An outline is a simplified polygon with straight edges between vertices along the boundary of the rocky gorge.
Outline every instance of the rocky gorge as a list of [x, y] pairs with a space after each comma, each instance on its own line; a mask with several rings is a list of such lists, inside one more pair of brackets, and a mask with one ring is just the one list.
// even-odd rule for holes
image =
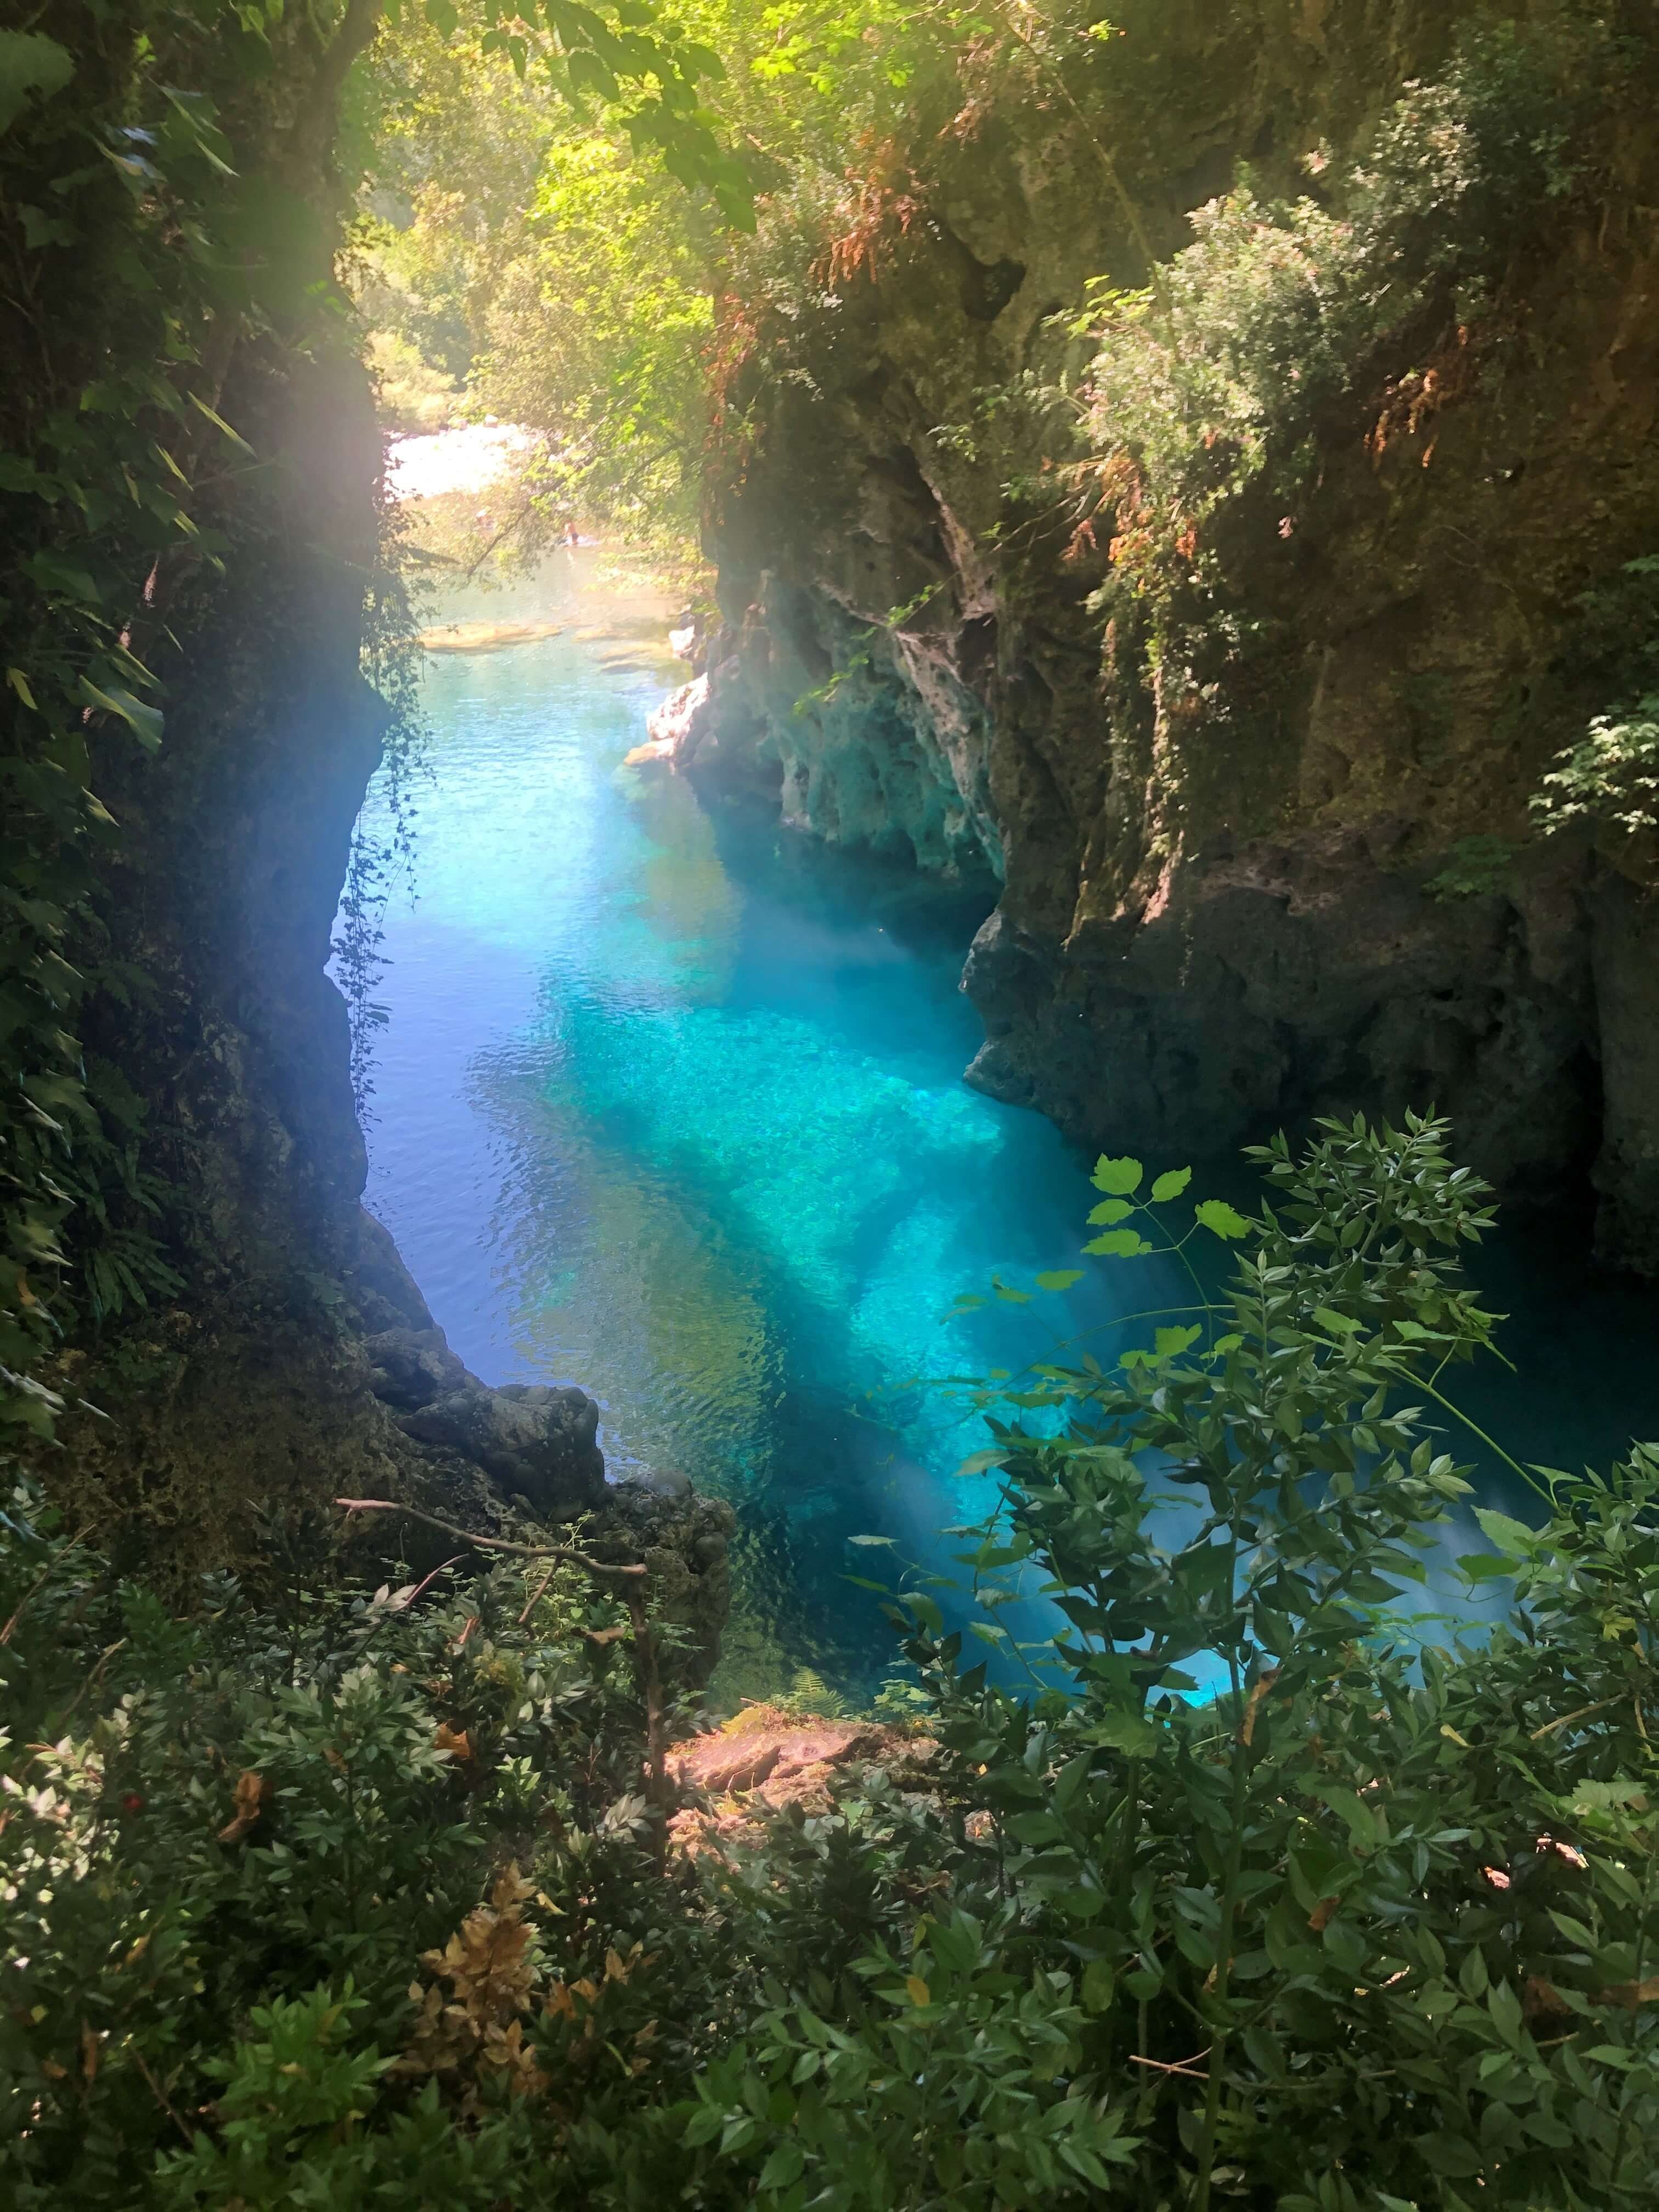
[[[701, 674], [645, 748], [829, 841], [896, 853], [995, 901], [963, 974], [987, 1031], [969, 1080], [1089, 1144], [1208, 1156], [1323, 1111], [1435, 1105], [1454, 1115], [1463, 1156], [1513, 1194], [1553, 1200], [1594, 1181], [1601, 1255], [1647, 1273], [1659, 1255], [1659, 1128], [1651, 841], [1593, 823], [1540, 836], [1529, 805], [1561, 748], [1637, 684], [1659, 620], [1648, 567], [1659, 473], [1659, 191], [1641, 27], [1544, 5], [1510, 11], [1485, 45], [1417, 0], [1255, 0], [1219, 19], [1192, 0], [1148, 25], [1138, 5], [1063, 82], [1040, 64], [918, 88], [910, 137], [860, 152], [840, 234], [811, 243], [795, 289], [735, 301], [708, 487], [722, 620]], [[207, 474], [197, 511], [222, 553], [157, 559], [143, 601], [168, 709], [159, 755], [94, 722], [90, 773], [119, 828], [88, 934], [87, 1045], [160, 1183], [173, 1294], [66, 1336], [41, 1372], [63, 1413], [40, 1459], [70, 1510], [178, 1571], [235, 1557], [248, 1510], [368, 1493], [605, 1516], [659, 1560], [707, 1662], [726, 1602], [727, 1508], [665, 1485], [606, 1486], [594, 1401], [577, 1387], [489, 1389], [455, 1357], [386, 1233], [368, 1215], [347, 1007], [325, 971], [360, 805], [397, 717], [374, 687], [418, 633], [397, 628], [373, 392], [348, 325], [318, 310], [343, 204], [319, 101], [300, 90], [245, 130], [240, 159], [304, 211], [269, 301], [209, 328], [195, 398], [261, 465]], [[1211, 449], [1163, 356], [1113, 388], [1095, 352], [1115, 313], [1247, 386], [1259, 422], [1203, 497], [1158, 501], [1156, 416], [1118, 420], [1152, 391], [1172, 441]], [[1339, 328], [1323, 305], [1285, 319], [1280, 277], [1315, 223], [1355, 291], [1411, 303]], [[281, 58], [297, 85], [350, 62], [296, 42]], [[1455, 225], [1431, 236], [1413, 191], [1429, 174]]]
[[[1427, 280], [1397, 325], [1368, 327], [1316, 406], [1283, 425], [1273, 413], [1304, 369], [1282, 345], [1261, 399], [1267, 465], [1239, 471], [1194, 531], [1178, 514], [1133, 589], [1120, 573], [1158, 529], [1144, 446], [1129, 445], [1107, 490], [1116, 418], [1090, 382], [1074, 308], [1093, 278], [1142, 282], [1148, 240], [1170, 266], [1218, 221], [1244, 244], [1194, 272], [1177, 337], [1239, 383], [1238, 303], [1267, 313], [1248, 254], [1280, 251], [1344, 169], [1376, 198], [1376, 146], [1449, 81], [1457, 24], [1418, 6], [1263, 0], [1219, 20], [1196, 5], [1164, 11], [1158, 35], [1109, 40], [1087, 112], [1035, 70], [882, 156], [861, 185], [858, 221], [732, 373], [730, 439], [710, 526], [724, 620], [676, 751], [697, 773], [775, 794], [783, 819], [823, 839], [895, 851], [996, 896], [963, 976], [987, 1031], [969, 1079], [999, 1097], [1038, 1107], [1086, 1145], [1212, 1154], [1322, 1112], [1435, 1105], [1454, 1116], [1465, 1157], [1514, 1196], [1548, 1199], [1593, 1182], [1600, 1254], [1641, 1273], [1659, 1267], [1659, 1098], [1650, 840], [1610, 831], [1541, 837], [1528, 806], [1553, 758], [1615, 700], [1633, 650], [1658, 631], [1644, 578], [1659, 489], [1659, 189], [1644, 60], [1627, 42], [1596, 83], [1594, 161], [1569, 190], [1530, 174], [1516, 187], [1534, 229], [1488, 239], [1480, 286]], [[1517, 10], [1524, 51], [1544, 51], [1555, 11]], [[1405, 209], [1433, 131], [1401, 163]], [[1518, 144], [1522, 126], [1500, 104], [1492, 143]], [[1336, 311], [1306, 310], [1307, 352]]]
[[[1653, 1268], [1659, 552], [1652, 548], [1658, 35], [1646, 0], [1026, 0], [837, 10], [647, 0], [57, 0], [0, 27], [0, 2202], [26, 2212], [405, 2204], [414, 2212], [1045, 2212], [1130, 2203], [1202, 2212], [1612, 2212], [1649, 2197], [1659, 2116], [1659, 1490], [1650, 1294], [1592, 1261], [1589, 1189], [1603, 1261]], [[721, 599], [687, 606], [695, 681], [661, 705], [665, 656], [580, 617], [595, 527], [680, 559], [701, 488]], [[417, 539], [385, 426], [456, 404], [543, 442], [510, 507], [460, 488]], [[1282, 1121], [1248, 1218], [1212, 1156]], [[1475, 1164], [1557, 1215], [1504, 1238]]]

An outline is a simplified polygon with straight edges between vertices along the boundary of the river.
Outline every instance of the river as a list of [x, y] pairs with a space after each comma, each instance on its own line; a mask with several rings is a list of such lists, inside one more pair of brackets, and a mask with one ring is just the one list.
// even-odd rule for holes
[[[985, 898], [945, 892], [902, 868], [829, 852], [770, 822], [705, 808], [683, 776], [623, 765], [673, 675], [656, 653], [606, 637], [604, 606], [571, 599], [574, 570], [561, 556], [534, 580], [459, 611], [564, 620], [562, 634], [486, 653], [430, 655], [425, 684], [434, 745], [412, 882], [396, 886], [386, 910], [367, 1203], [388, 1225], [455, 1351], [487, 1382], [577, 1382], [598, 1399], [610, 1472], [676, 1469], [739, 1508], [736, 1601], [718, 1686], [725, 1698], [830, 1688], [861, 1699], [879, 1685], [893, 1649], [874, 1597], [846, 1579], [889, 1555], [850, 1546], [857, 1534], [891, 1537], [895, 1553], [938, 1566], [956, 1547], [938, 1531], [988, 1508], [990, 1479], [954, 1473], [986, 1440], [982, 1421], [942, 1377], [1018, 1367], [1061, 1339], [1109, 1349], [1119, 1316], [1181, 1297], [1167, 1262], [1079, 1260], [1092, 1191], [1085, 1164], [1041, 1117], [980, 1097], [960, 1081], [980, 1032], [957, 981]], [[1517, 1384], [1477, 1378], [1464, 1395], [1530, 1461], [1608, 1460], [1638, 1425], [1656, 1430], [1651, 1301], [1589, 1277], [1577, 1253], [1512, 1237], [1486, 1265], [1527, 1370]], [[1037, 1289], [1038, 1272], [1083, 1267], [1063, 1293]], [[988, 1303], [947, 1319], [961, 1292]]]

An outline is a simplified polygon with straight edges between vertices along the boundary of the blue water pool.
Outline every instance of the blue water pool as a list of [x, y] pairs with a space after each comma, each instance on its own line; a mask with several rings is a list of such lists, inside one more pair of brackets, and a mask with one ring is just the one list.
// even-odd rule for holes
[[[1115, 1317], [1183, 1295], [1167, 1263], [1079, 1261], [1092, 1192], [1085, 1165], [1041, 1118], [985, 1100], [959, 1080], [980, 1034], [957, 981], [984, 898], [939, 891], [896, 867], [849, 861], [760, 820], [710, 814], [682, 777], [623, 766], [665, 679], [568, 634], [489, 653], [433, 657], [427, 678], [434, 774], [422, 798], [416, 878], [388, 905], [368, 1192], [459, 1355], [487, 1381], [576, 1381], [599, 1399], [610, 1469], [678, 1469], [740, 1506], [739, 1591], [722, 1680], [728, 1695], [777, 1691], [813, 1676], [867, 1694], [892, 1652], [875, 1600], [845, 1580], [872, 1556], [848, 1547], [854, 1534], [891, 1535], [905, 1557], [940, 1559], [939, 1528], [988, 1505], [988, 1480], [954, 1473], [986, 1441], [982, 1423], [939, 1377], [1019, 1366], [1061, 1336], [1109, 1346]], [[1542, 1382], [1529, 1393], [1546, 1427], [1527, 1456], [1606, 1455], [1626, 1439], [1647, 1378], [1633, 1348], [1617, 1362], [1624, 1381], [1594, 1401]], [[1573, 1322], [1522, 1250], [1502, 1287], [1519, 1286], [1522, 1329], [1570, 1362]], [[1609, 1291], [1591, 1326], [1634, 1347], [1645, 1310]], [[1036, 1272], [1083, 1265], [1077, 1285], [1012, 1304], [993, 1285], [1032, 1292]], [[514, 611], [559, 611], [558, 572], [520, 593]], [[987, 1294], [984, 1308], [946, 1319], [959, 1292]]]

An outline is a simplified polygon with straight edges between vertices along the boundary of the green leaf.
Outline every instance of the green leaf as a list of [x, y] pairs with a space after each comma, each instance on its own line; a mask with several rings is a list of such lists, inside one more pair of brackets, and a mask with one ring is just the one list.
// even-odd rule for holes
[[1091, 1741], [1104, 1748], [1115, 1749], [1133, 1757], [1144, 1757], [1156, 1751], [1160, 1740], [1157, 1729], [1141, 1715], [1127, 1712], [1107, 1713], [1090, 1721], [1086, 1733]]
[[1443, 2130], [1421, 2136], [1415, 2145], [1419, 2154], [1436, 2174], [1449, 2174], [1456, 2178], [1471, 2178], [1482, 2172], [1485, 2162], [1479, 2150], [1465, 2138]]
[[1499, 1511], [1490, 1509], [1475, 1509], [1474, 1516], [1482, 1532], [1498, 1552], [1511, 1559], [1524, 1559], [1537, 1549], [1538, 1534], [1527, 1525]]
[[1092, 2013], [1103, 2013], [1110, 2008], [1115, 1991], [1115, 1975], [1109, 1960], [1097, 1958], [1090, 1961], [1084, 1972], [1081, 1986], [1082, 2001], [1085, 2009]]
[[1194, 1209], [1196, 1219], [1200, 1224], [1223, 1239], [1236, 1240], [1247, 1236], [1250, 1230], [1250, 1224], [1226, 1201], [1212, 1199], [1199, 1202]]
[[968, 1455], [956, 1468], [955, 1474], [959, 1477], [979, 1474], [991, 1468], [1003, 1466], [1010, 1455], [1006, 1447], [983, 1450]]
[[725, 66], [719, 55], [711, 48], [696, 41], [684, 40], [675, 48], [675, 58], [687, 77], [706, 77], [715, 80], [723, 79], [726, 74]]
[[251, 457], [254, 457], [254, 448], [198, 395], [192, 392], [188, 395], [191, 402], [205, 418], [223, 434], [228, 441]]
[[1068, 1269], [1051, 1271], [1040, 1273], [1035, 1279], [1038, 1286], [1047, 1291], [1063, 1292], [1083, 1278], [1083, 1271]]
[[1121, 1199], [1109, 1199], [1100, 1203], [1092, 1209], [1087, 1218], [1090, 1225], [1110, 1224], [1121, 1222], [1128, 1218], [1136, 1209], [1128, 1200]]
[[1083, 1249], [1086, 1254], [1129, 1257], [1141, 1255], [1155, 1249], [1135, 1231], [1129, 1229], [1111, 1230], [1086, 1243]]
[[571, 86], [577, 91], [592, 90], [603, 100], [614, 104], [620, 96], [620, 89], [613, 74], [596, 55], [586, 50], [579, 50], [568, 56], [568, 67]]
[[1312, 1319], [1329, 1333], [1346, 1337], [1362, 1333], [1364, 1326], [1360, 1322], [1325, 1306], [1314, 1309]]
[[1142, 1179], [1144, 1170], [1139, 1161], [1128, 1158], [1114, 1158], [1103, 1155], [1098, 1158], [1091, 1180], [1096, 1188], [1116, 1195], [1127, 1196], [1136, 1191]]
[[33, 253], [47, 246], [66, 246], [75, 243], [78, 235], [76, 227], [66, 220], [49, 216], [38, 207], [25, 204], [20, 205], [17, 211], [21, 219], [26, 248]]
[[121, 689], [106, 692], [83, 676], [79, 678], [79, 690], [88, 703], [126, 722], [146, 750], [157, 750], [162, 742], [163, 718], [160, 711], [137, 700], [131, 693]]
[[805, 2158], [805, 2148], [797, 2136], [790, 2136], [784, 2138], [771, 2153], [759, 2175], [757, 2186], [762, 2191], [781, 2190], [796, 2181], [804, 2171]]
[[1030, 1294], [1007, 1285], [998, 1276], [993, 1276], [992, 1280], [994, 1291], [998, 1298], [1005, 1302], [1023, 1304], [1030, 1302]]
[[1311, 1793], [1339, 1814], [1347, 1825], [1353, 1847], [1363, 1852], [1376, 1849], [1379, 1836], [1376, 1820], [1370, 1808], [1352, 1790], [1333, 1785], [1319, 1785]]
[[1589, 1779], [1579, 1783], [1572, 1796], [1570, 1809], [1576, 1814], [1583, 1814], [1633, 1807], [1641, 1808], [1645, 1801], [1645, 1784], [1624, 1776], [1605, 1781]]
[[42, 33], [33, 32], [0, 31], [0, 133], [9, 130], [24, 107], [31, 93], [49, 98], [63, 89], [74, 76], [75, 64], [70, 50]]
[[1190, 1183], [1192, 1170], [1188, 1167], [1166, 1171], [1156, 1179], [1152, 1188], [1151, 1197], [1153, 1203], [1167, 1202], [1183, 1193]]
[[1455, 1561], [1458, 1569], [1473, 1581], [1502, 1580], [1516, 1562], [1510, 1557], [1487, 1553], [1459, 1555]]
[[1176, 1357], [1188, 1348], [1201, 1336], [1201, 1325], [1161, 1328], [1155, 1331], [1155, 1346], [1158, 1356], [1161, 1358]]

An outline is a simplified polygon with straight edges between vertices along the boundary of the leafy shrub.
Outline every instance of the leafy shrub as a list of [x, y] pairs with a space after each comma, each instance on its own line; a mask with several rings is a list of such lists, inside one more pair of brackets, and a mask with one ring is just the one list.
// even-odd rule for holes
[[[1461, 1560], [1475, 1581], [1514, 1574], [1515, 1605], [1486, 1638], [1443, 1644], [1433, 1619], [1404, 1628], [1395, 1603], [1450, 1534], [1446, 1516], [1468, 1486], [1410, 1401], [1439, 1401], [1444, 1365], [1489, 1342], [1492, 1320], [1457, 1279], [1455, 1250], [1487, 1225], [1483, 1189], [1446, 1160], [1437, 1125], [1413, 1123], [1402, 1136], [1333, 1127], [1303, 1164], [1277, 1146], [1261, 1156], [1276, 1193], [1255, 1224], [1210, 1200], [1176, 1239], [1147, 1235], [1187, 1186], [1177, 1171], [1141, 1200], [1139, 1163], [1102, 1161], [1103, 1241], [1126, 1259], [1209, 1229], [1245, 1245], [1232, 1286], [1119, 1365], [1042, 1370], [1019, 1403], [1067, 1419], [1060, 1437], [999, 1430], [1007, 1510], [964, 1556], [993, 1601], [1015, 1582], [1052, 1598], [1071, 1626], [1039, 1656], [986, 1622], [982, 1639], [1039, 1677], [1021, 1692], [969, 1668], [928, 1591], [901, 1597], [963, 1818], [947, 1858], [953, 1910], [986, 1915], [1011, 1994], [1059, 1973], [1081, 2000], [1066, 2096], [1104, 2123], [1127, 2202], [1322, 2207], [1612, 2204], [1643, 2185], [1656, 2113], [1651, 1832], [1655, 1599], [1659, 1593], [1659, 1452], [1644, 1448], [1607, 1480], [1540, 1474], [1545, 1527], [1480, 1514], [1496, 1548]], [[811, 2032], [803, 2019], [767, 2022], [726, 2122], [760, 2116], [759, 2086], [777, 2123], [744, 2142], [751, 2162], [816, 2126], [777, 2093], [783, 2054]], [[909, 2193], [829, 2195], [836, 2204], [950, 2201], [912, 2166]], [[916, 1945], [915, 2027], [928, 2020], [928, 1929]]]
[[[264, 2059], [240, 2044], [305, 2045], [313, 2089], [288, 2091], [261, 2140], [283, 2170], [337, 2094], [355, 2110], [386, 2069], [359, 2023], [365, 2012], [390, 2061], [415, 2026], [416, 1957], [462, 1929], [501, 1858], [538, 1841], [544, 1909], [563, 1917], [569, 1957], [598, 1966], [627, 1925], [602, 1922], [619, 1897], [648, 1906], [649, 1825], [640, 1787], [645, 1716], [616, 1647], [627, 1623], [562, 1568], [540, 1594], [503, 1570], [450, 1592], [310, 1590], [274, 1612], [255, 1606], [228, 1577], [207, 1586], [195, 1619], [176, 1621], [147, 1593], [121, 1584], [21, 1497], [1, 1529], [7, 1765], [1, 1847], [9, 1960], [0, 2031], [12, 2124], [6, 2131], [15, 2203], [125, 2203], [153, 2151], [234, 2089], [222, 2112], [250, 2115]], [[240, 2191], [252, 2137], [245, 2127], [172, 2169], [169, 2187], [227, 2203]]]
[[1581, 818], [1604, 821], [1631, 836], [1659, 828], [1659, 693], [1644, 697], [1622, 710], [1593, 718], [1584, 738], [1559, 756], [1531, 805], [1547, 836]]
[[[925, 1793], [866, 1771], [826, 1814], [780, 1814], [758, 1845], [667, 1857], [641, 1779], [646, 1729], [618, 1609], [563, 1566], [541, 1588], [517, 1570], [373, 1594], [308, 1585], [262, 1605], [222, 1579], [179, 1621], [20, 1502], [0, 1530], [0, 1633], [8, 1723], [0, 1861], [10, 1949], [0, 1995], [8, 2201], [29, 2205], [561, 2205], [887, 2212], [1086, 2201], [1298, 2212], [1559, 2212], [1642, 2202], [1659, 2117], [1659, 1447], [1600, 1477], [1528, 1468], [1540, 1525], [1485, 1509], [1455, 1569], [1498, 1602], [1479, 1635], [1401, 1606], [1456, 1546], [1468, 1484], [1431, 1423], [1460, 1420], [1444, 1377], [1494, 1336], [1457, 1257], [1491, 1223], [1484, 1186], [1449, 1161], [1442, 1124], [1410, 1120], [1402, 1133], [1330, 1123], [1299, 1160], [1281, 1142], [1258, 1153], [1270, 1198], [1255, 1220], [1131, 1159], [1100, 1162], [1094, 1248], [1117, 1264], [1218, 1238], [1237, 1264], [1117, 1363], [1043, 1364], [1014, 1393], [987, 1390], [1000, 1510], [960, 1535], [979, 1664], [924, 1577], [893, 1593], [935, 1744]], [[1046, 1644], [1018, 1644], [999, 1624], [1012, 1594], [1047, 1601], [1062, 1626]]]
[[[1442, 80], [1409, 84], [1376, 131], [1364, 159], [1334, 174], [1329, 153], [1319, 150], [1305, 164], [1320, 191], [1288, 202], [1267, 198], [1250, 177], [1193, 215], [1194, 242], [1158, 272], [1152, 289], [1128, 294], [1102, 289], [1080, 328], [1097, 327], [1100, 339], [1088, 383], [1089, 424], [1101, 461], [1097, 479], [1119, 514], [1118, 563], [1144, 589], [1170, 551], [1190, 570], [1206, 525], [1223, 501], [1265, 473], [1287, 501], [1313, 479], [1316, 434], [1325, 410], [1361, 400], [1387, 342], [1405, 337], [1431, 304], [1463, 333], [1447, 361], [1468, 379], [1467, 330], [1489, 311], [1521, 234], [1535, 234], [1540, 211], [1572, 193], [1590, 162], [1587, 106], [1605, 63], [1605, 33], [1570, 14], [1522, 32], [1511, 24], [1469, 33]], [[1423, 420], [1446, 385], [1445, 362], [1426, 383], [1414, 370], [1396, 376]]]

